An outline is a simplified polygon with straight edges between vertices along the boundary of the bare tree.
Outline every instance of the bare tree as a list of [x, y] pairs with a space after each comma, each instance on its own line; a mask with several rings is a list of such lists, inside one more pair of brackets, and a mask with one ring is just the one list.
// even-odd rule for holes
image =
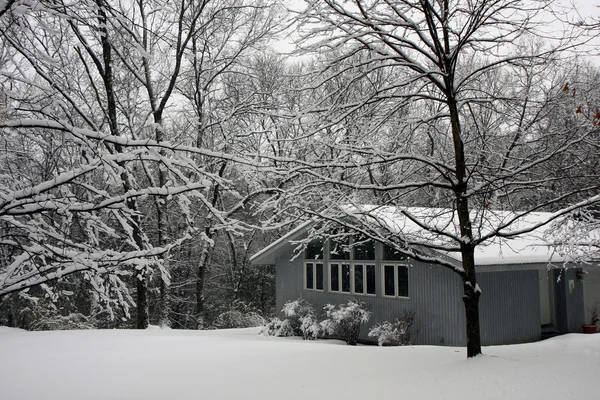
[[[288, 162], [288, 176], [296, 176], [296, 185], [289, 185], [277, 206], [286, 210], [297, 209], [326, 221], [322, 229], [331, 228], [334, 222], [391, 246], [419, 260], [437, 263], [456, 272], [463, 282], [468, 358], [481, 353], [478, 303], [481, 292], [475, 273], [475, 249], [489, 241], [513, 238], [550, 222], [524, 223], [533, 211], [563, 209], [555, 217], [589, 202], [579, 200], [598, 191], [597, 181], [535, 199], [534, 193], [564, 181], [560, 171], [570, 170], [574, 164], [559, 162], [574, 154], [598, 129], [574, 110], [572, 99], [562, 91], [567, 75], [561, 65], [561, 52], [575, 45], [572, 36], [557, 36], [540, 44], [543, 33], [542, 14], [550, 2], [524, 2], [513, 0], [440, 1], [420, 0], [344, 0], [306, 1], [306, 8], [298, 15], [305, 53], [319, 51], [325, 58], [307, 89], [320, 93], [296, 118], [318, 150], [310, 158]], [[422, 233], [392, 228], [383, 218], [390, 207]], [[459, 254], [462, 261], [459, 266], [420, 248]], [[514, 205], [523, 195], [529, 201], [519, 202], [519, 211], [505, 219], [493, 210], [518, 210]], [[407, 210], [408, 205], [428, 206], [420, 212]]]
[[[40, 2], [34, 7], [8, 5], [0, 19], [1, 46], [6, 62], [2, 63], [2, 78], [10, 89], [0, 125], [6, 156], [2, 161], [7, 166], [17, 166], [19, 150], [33, 166], [40, 158], [51, 166], [29, 170], [31, 177], [24, 181], [16, 170], [2, 176], [0, 217], [3, 228], [0, 295], [21, 291], [81, 270], [98, 277], [111, 273], [115, 283], [107, 295], [128, 299], [127, 285], [118, 279], [121, 274], [131, 275], [136, 285], [137, 328], [147, 328], [149, 321], [148, 279], [159, 272], [161, 285], [159, 321], [168, 324], [169, 254], [197, 233], [195, 206], [221, 227], [236, 231], [240, 225], [229, 217], [245, 203], [225, 175], [214, 170], [211, 165], [257, 165], [256, 161], [232, 155], [230, 149], [195, 140], [206, 126], [186, 117], [186, 100], [181, 87], [194, 86], [185, 76], [199, 57], [207, 61], [202, 72], [211, 74], [210, 83], [196, 89], [219, 92], [220, 77], [235, 70], [243, 56], [254, 50], [266, 40], [275, 23], [270, 2], [208, 1], [143, 1], [121, 2], [98, 0], [84, 3]], [[237, 201], [230, 210], [220, 210], [213, 198], [224, 188]], [[230, 114], [224, 112], [206, 120], [219, 129]], [[173, 229], [169, 215], [177, 215], [178, 229]]]

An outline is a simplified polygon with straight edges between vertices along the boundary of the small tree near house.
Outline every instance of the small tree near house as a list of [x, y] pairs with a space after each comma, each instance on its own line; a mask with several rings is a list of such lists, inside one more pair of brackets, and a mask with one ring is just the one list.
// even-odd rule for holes
[[304, 299], [298, 299], [294, 301], [288, 301], [283, 307], [282, 312], [286, 318], [295, 335], [303, 337], [303, 339], [315, 339], [318, 335], [319, 332], [317, 320], [313, 306]]
[[329, 304], [324, 307], [327, 319], [321, 322], [320, 326], [326, 334], [338, 337], [346, 341], [347, 345], [356, 345], [359, 336], [361, 324], [368, 322], [372, 313], [367, 311], [365, 303], [355, 300], [351, 300], [345, 305], [335, 305]]
[[378, 346], [398, 346], [411, 345], [415, 342], [415, 337], [417, 333], [414, 327], [415, 317], [415, 311], [405, 311], [396, 317], [392, 322], [386, 321], [371, 328], [367, 336], [378, 338]]

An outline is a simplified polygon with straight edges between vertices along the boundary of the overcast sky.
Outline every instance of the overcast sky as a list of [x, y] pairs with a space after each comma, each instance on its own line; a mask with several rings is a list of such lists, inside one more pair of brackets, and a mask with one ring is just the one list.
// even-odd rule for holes
[[[558, 3], [563, 5], [567, 9], [571, 9], [569, 18], [573, 21], [584, 19], [590, 22], [593, 20], [600, 22], [600, 0], [558, 0]], [[295, 48], [290, 39], [283, 39], [272, 46], [278, 51], [284, 53], [292, 51]], [[303, 7], [304, 1], [302, 0], [281, 0], [293, 9], [300, 9]], [[595, 62], [600, 65], [600, 56], [595, 55], [594, 58]], [[600, 38], [596, 42], [600, 43]]]
[[[579, 14], [583, 17], [596, 17], [597, 20], [600, 13], [600, 0], [573, 0], [572, 2], [575, 6], [575, 8]], [[564, 2], [567, 4], [572, 3], [570, 2]]]

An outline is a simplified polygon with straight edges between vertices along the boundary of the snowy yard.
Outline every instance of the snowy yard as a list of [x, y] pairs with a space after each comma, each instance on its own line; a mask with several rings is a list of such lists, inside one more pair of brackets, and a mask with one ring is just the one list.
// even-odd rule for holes
[[305, 341], [294, 338], [259, 337], [257, 329], [196, 332], [153, 329], [142, 331], [109, 330], [99, 331], [27, 332], [0, 327], [0, 400], [32, 399], [39, 400], [61, 399], [260, 399], [462, 399], [559, 399], [596, 398], [600, 393], [600, 334], [592, 335], [572, 334], [533, 344], [483, 348], [486, 355], [466, 361], [464, 348], [438, 347], [416, 347], [382, 348], [371, 346], [348, 347], [340, 342], [327, 340]]

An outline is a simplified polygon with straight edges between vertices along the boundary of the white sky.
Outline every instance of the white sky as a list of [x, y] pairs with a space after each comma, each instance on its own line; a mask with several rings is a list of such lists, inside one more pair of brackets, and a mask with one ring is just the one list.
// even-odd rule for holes
[[600, 0], [573, 0], [571, 1], [564, 1], [564, 3], [568, 4], [572, 2], [576, 11], [583, 17], [586, 18], [593, 17], [597, 20], [599, 19], [600, 11]]
[[[590, 23], [592, 19], [600, 23], [600, 0], [559, 0], [557, 4], [562, 5], [567, 8], [572, 8], [570, 15], [570, 20], [575, 21], [584, 19], [589, 21]], [[277, 51], [283, 53], [290, 53], [294, 48], [292, 40], [288, 38], [274, 43], [273, 48]], [[302, 0], [282, 0], [282, 2], [292, 9], [300, 9], [303, 7], [304, 1]], [[594, 58], [596, 60], [596, 64], [600, 64], [599, 60], [600, 56], [596, 54]], [[599, 44], [596, 48], [600, 49], [600, 39], [594, 42]], [[600, 36], [600, 27], [597, 32]], [[595, 53], [600, 53], [599, 49]]]

